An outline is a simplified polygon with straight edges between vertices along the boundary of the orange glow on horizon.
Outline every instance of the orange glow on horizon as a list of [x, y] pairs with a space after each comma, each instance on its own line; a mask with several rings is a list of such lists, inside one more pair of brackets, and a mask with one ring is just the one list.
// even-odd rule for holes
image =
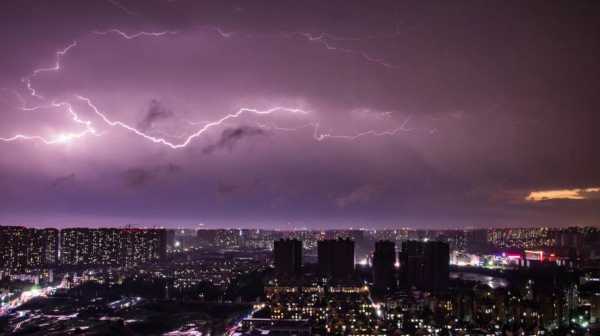
[[573, 189], [545, 190], [546, 191], [534, 191], [530, 192], [526, 199], [528, 201], [538, 202], [541, 201], [557, 199], [580, 200], [588, 199], [588, 193], [600, 193], [600, 188], [594, 187], [595, 188]]

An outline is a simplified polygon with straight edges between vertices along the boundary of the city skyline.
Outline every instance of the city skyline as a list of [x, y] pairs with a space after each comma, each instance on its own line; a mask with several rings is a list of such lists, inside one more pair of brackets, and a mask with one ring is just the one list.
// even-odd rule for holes
[[331, 230], [327, 231], [213, 230], [70, 228], [61, 230], [0, 226], [0, 333], [33, 335], [116, 334], [198, 335], [209, 334], [240, 336], [280, 334], [311, 335], [452, 335], [456, 332], [492, 335], [596, 335], [600, 320], [599, 229], [590, 227], [561, 229], [542, 228], [463, 230]]
[[295, 3], [291, 2], [101, 1], [8, 1], [0, 4], [0, 43], [6, 47], [0, 60], [0, 225], [36, 227], [118, 227], [308, 229], [362, 228], [463, 229], [467, 228], [599, 226], [600, 213], [600, 160], [596, 154], [600, 78], [597, 58], [600, 5], [594, 2], [462, 2], [447, 3], [380, 1], [368, 4], [359, 1]]

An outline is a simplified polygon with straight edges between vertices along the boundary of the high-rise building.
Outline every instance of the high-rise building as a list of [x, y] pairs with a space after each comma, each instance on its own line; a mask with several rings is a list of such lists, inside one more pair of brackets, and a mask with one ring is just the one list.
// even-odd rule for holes
[[442, 291], [447, 289], [449, 274], [449, 244], [436, 241], [427, 242], [417, 241], [406, 241], [402, 243], [402, 250], [399, 254], [400, 268], [400, 281], [403, 286], [407, 288], [415, 287], [427, 291]]
[[57, 259], [58, 237], [58, 230], [54, 229], [37, 229], [14, 226], [0, 227], [0, 267], [5, 268], [19, 269], [28, 268], [36, 268], [47, 267], [56, 264]]
[[[94, 255], [99, 252], [97, 249], [97, 243], [94, 245], [94, 239], [102, 239], [102, 235], [97, 234], [94, 238], [94, 232], [100, 233], [99, 230], [87, 228], [70, 228], [61, 230], [60, 235], [60, 263], [64, 265], [74, 266], [77, 265], [94, 265], [98, 263]], [[104, 253], [111, 253], [111, 251], [101, 251]]]
[[400, 266], [399, 279], [400, 284], [402, 287], [409, 288], [419, 283], [423, 272], [423, 243], [420, 241], [409, 240], [402, 242], [401, 250], [398, 254], [398, 258]]
[[93, 263], [102, 266], [119, 265], [123, 265], [122, 254], [123, 256], [122, 235], [122, 230], [111, 228], [100, 228], [92, 231], [92, 238], [94, 261]]
[[58, 261], [58, 253], [59, 231], [56, 229], [30, 229], [30, 239], [28, 251], [28, 267], [36, 268], [41, 267], [46, 267], [56, 265]]
[[424, 243], [421, 241], [410, 240], [402, 242], [402, 251], [403, 255], [408, 256], [415, 256], [422, 255], [424, 251]]
[[167, 229], [166, 232], [166, 239], [167, 249], [172, 250], [170, 249], [178, 248], [180, 247], [180, 243], [176, 243], [175, 232], [175, 230], [173, 229]]
[[395, 243], [391, 241], [379, 241], [375, 243], [375, 250], [373, 256], [373, 282], [375, 288], [381, 291], [385, 291], [394, 288], [396, 284], [395, 269], [396, 254], [395, 249]]
[[436, 292], [447, 290], [449, 279], [449, 246], [447, 243], [436, 241], [425, 243], [424, 254], [424, 274], [423, 284], [425, 289]]
[[117, 266], [123, 264], [122, 255], [121, 229], [109, 228], [94, 229], [88, 228], [69, 228], [61, 230], [60, 235], [61, 246], [60, 249], [61, 253], [60, 260], [61, 264], [66, 265], [86, 265], [109, 266]]
[[222, 248], [226, 249], [233, 248], [239, 248], [243, 239], [243, 234], [242, 230], [236, 229], [205, 229], [197, 231], [197, 237], [198, 241], [201, 246], [210, 246], [218, 248]]
[[217, 230], [207, 229], [202, 229], [197, 231], [197, 239], [200, 246], [206, 247], [211, 246], [215, 246], [215, 243], [217, 235]]
[[301, 241], [296, 239], [281, 239], [274, 242], [274, 251], [273, 255], [274, 257], [275, 271], [278, 276], [287, 277], [298, 275], [301, 273], [302, 261], [302, 256], [303, 250]]
[[61, 229], [61, 254], [60, 261], [63, 265], [78, 266], [88, 265], [105, 266], [135, 266], [149, 261], [163, 259], [166, 255], [167, 233], [165, 229], [124, 229], [104, 228], [100, 229], [82, 228]]
[[472, 230], [465, 231], [465, 244], [468, 249], [476, 251], [486, 250], [489, 248], [488, 237], [488, 230], [484, 229], [476, 229]]
[[27, 265], [27, 242], [28, 230], [23, 227], [10, 226], [8, 227], [0, 227], [0, 245], [2, 259], [1, 260], [2, 268], [11, 268], [15, 269], [20, 268], [25, 268]]
[[354, 242], [349, 239], [338, 239], [336, 240], [323, 240], [318, 243], [318, 261], [320, 274], [330, 278], [341, 279], [351, 277], [354, 272]]
[[124, 256], [124, 265], [127, 267], [135, 266], [155, 260], [160, 260], [166, 258], [166, 251], [167, 237], [166, 230], [162, 229], [126, 229], [121, 231], [122, 237]]

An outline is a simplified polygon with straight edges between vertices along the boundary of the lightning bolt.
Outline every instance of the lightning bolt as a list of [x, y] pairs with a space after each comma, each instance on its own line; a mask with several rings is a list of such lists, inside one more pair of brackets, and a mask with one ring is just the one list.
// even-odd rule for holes
[[160, 137], [155, 137], [150, 135], [120, 121], [115, 121], [111, 120], [96, 107], [89, 98], [78, 95], [76, 97], [80, 100], [86, 103], [89, 108], [107, 124], [112, 127], [119, 127], [144, 138], [154, 143], [165, 145], [173, 149], [178, 149], [183, 148], [190, 144], [192, 140], [200, 136], [211, 128], [216, 127], [231, 119], [238, 118], [244, 114], [250, 113], [258, 115], [268, 115], [280, 111], [292, 113], [297, 113], [306, 114], [307, 112], [301, 109], [297, 109], [278, 106], [265, 110], [260, 110], [248, 108], [241, 108], [236, 112], [225, 116], [215, 121], [208, 123], [190, 135], [182, 142], [178, 143], [174, 143]]
[[47, 145], [63, 144], [71, 142], [73, 140], [81, 138], [88, 135], [92, 135], [101, 136], [93, 127], [91, 121], [81, 119], [78, 114], [74, 111], [72, 105], [66, 102], [53, 102], [47, 106], [25, 107], [21, 107], [22, 110], [33, 111], [45, 108], [57, 108], [64, 107], [71, 116], [71, 119], [76, 123], [85, 126], [83, 131], [72, 133], [61, 133], [49, 138], [37, 135], [18, 134], [8, 138], [0, 137], [0, 141], [9, 142], [20, 140], [31, 140], [40, 141]]
[[[174, 35], [180, 33], [177, 31], [173, 31], [169, 30], [156, 32], [151, 32], [141, 31], [133, 34], [129, 34], [120, 29], [114, 28], [113, 29], [105, 30], [104, 31], [96, 30], [92, 31], [93, 34], [102, 35], [116, 34], [126, 39], [130, 40], [145, 36], [150, 37], [158, 37], [168, 35]], [[215, 32], [223, 38], [229, 38], [236, 34], [235, 32], [228, 32], [217, 26], [204, 26], [203, 29], [211, 30]]]
[[360, 41], [383, 38], [391, 38], [396, 36], [397, 34], [384, 37], [379, 36], [368, 36], [364, 38], [340, 37], [326, 33], [322, 33], [318, 35], [314, 35], [310, 33], [302, 32], [293, 32], [291, 33], [281, 33], [287, 37], [291, 37], [298, 36], [303, 38], [310, 42], [318, 43], [328, 50], [359, 56], [368, 62], [372, 63], [391, 69], [396, 69], [400, 66], [387, 62], [382, 58], [377, 58], [366, 52], [361, 50], [341, 47], [333, 45], [330, 41], [332, 40], [337, 41]]
[[[90, 98], [79, 95], [75, 95], [77, 99], [82, 102], [105, 124], [111, 127], [118, 127], [143, 138], [153, 143], [164, 145], [172, 149], [178, 149], [186, 147], [194, 140], [212, 128], [223, 125], [226, 121], [238, 118], [245, 114], [270, 115], [279, 112], [283, 112], [299, 114], [309, 113], [303, 109], [278, 106], [264, 110], [242, 107], [234, 113], [228, 114], [215, 121], [207, 122], [200, 128], [188, 136], [179, 137], [185, 140], [178, 142], [172, 142], [163, 137], [153, 136], [121, 121], [111, 119], [96, 106]], [[43, 108], [56, 108], [63, 107], [70, 115], [73, 122], [84, 126], [83, 131], [72, 133], [61, 133], [49, 138], [37, 135], [18, 134], [11, 137], [2, 137], [0, 141], [9, 142], [20, 140], [36, 140], [48, 145], [63, 144], [90, 135], [100, 136], [101, 134], [93, 126], [92, 121], [81, 119], [70, 103], [53, 101], [48, 105], [26, 106], [25, 99], [15, 92], [22, 104], [20, 110], [31, 111]], [[329, 41], [358, 41], [363, 39], [390, 38], [394, 36], [369, 36], [365, 38], [346, 38], [324, 33], [313, 35], [309, 33], [292, 32], [279, 35], [287, 38], [300, 36], [310, 42], [315, 42], [321, 44], [327, 49], [360, 56], [366, 60], [390, 68], [395, 68], [396, 66], [374, 57], [365, 52], [346, 48], [342, 48], [332, 45]], [[319, 142], [328, 139], [337, 139], [354, 140], [366, 136], [393, 136], [401, 132], [412, 131], [405, 126], [411, 118], [407, 118], [400, 126], [394, 129], [381, 131], [369, 130], [357, 134], [347, 135], [320, 132], [320, 123], [313, 123], [296, 128], [288, 128], [274, 127], [274, 129], [285, 131], [293, 131], [308, 127], [313, 127], [313, 138]], [[48, 72], [59, 72], [62, 68], [61, 63], [62, 59], [71, 50], [77, 46], [79, 42], [75, 41], [65, 47], [55, 52], [55, 62], [53, 66], [34, 69], [29, 76], [22, 78], [30, 95], [38, 99], [45, 100], [45, 98], [37, 92], [32, 83], [33, 79], [40, 74]], [[175, 31], [148, 32], [144, 31], [130, 34], [118, 29], [91, 32], [98, 35], [105, 35], [114, 34], [122, 38], [129, 40], [145, 37], [160, 37], [179, 33]], [[214, 30], [223, 38], [228, 38], [234, 35], [234, 32], [226, 32], [219, 27], [207, 26], [206, 28]]]
[[306, 42], [319, 44], [327, 50], [357, 56], [368, 62], [385, 67], [389, 69], [396, 69], [400, 66], [386, 61], [382, 58], [372, 56], [371, 53], [358, 49], [353, 49], [334, 45], [331, 41], [342, 42], [355, 42], [385, 39], [393, 39], [399, 37], [401, 33], [397, 30], [393, 33], [383, 33], [361, 37], [347, 37], [339, 36], [324, 32], [317, 34], [307, 32], [291, 31], [284, 31], [272, 34], [242, 34], [234, 32], [226, 32], [219, 27], [209, 26], [207, 28], [217, 31], [223, 38], [229, 38], [235, 35], [255, 39], [264, 38], [289, 39], [287, 40], [298, 38], [305, 40]]
[[358, 41], [375, 40], [392, 39], [396, 38], [400, 36], [400, 30], [396, 27], [395, 31], [391, 33], [378, 33], [361, 37], [354, 37], [340, 36], [325, 32], [321, 32], [317, 37], [309, 33], [299, 32], [295, 32], [293, 33], [307, 35], [313, 39], [322, 39], [324, 38], [336, 41]]
[[6, 138], [0, 137], [0, 141], [9, 142], [20, 140], [35, 140], [40, 141], [47, 145], [65, 144], [66, 143], [71, 142], [71, 140], [78, 139], [92, 133], [86, 130], [78, 133], [62, 133], [50, 139], [42, 136], [33, 136], [22, 134], [18, 134], [10, 138]]
[[151, 37], [159, 37], [167, 35], [173, 35], [179, 33], [176, 31], [169, 31], [151, 32], [141, 31], [133, 34], [129, 34], [121, 30], [117, 29], [111, 29], [104, 31], [98, 31], [96, 30], [92, 31], [93, 34], [102, 35], [116, 34], [128, 40], [136, 39], [137, 38], [146, 36]]
[[328, 133], [318, 133], [319, 123], [315, 124], [313, 136], [316, 141], [322, 141], [329, 138], [334, 139], [338, 139], [355, 140], [361, 137], [368, 136], [368, 135], [373, 136], [381, 137], [382, 136], [394, 136], [401, 132], [409, 132], [413, 130], [405, 127], [410, 120], [410, 116], [405, 119], [405, 120], [400, 126], [394, 129], [381, 131], [371, 130], [365, 131], [357, 134], [351, 135], [336, 135]]
[[[381, 58], [374, 57], [371, 54], [361, 50], [341, 47], [333, 45], [330, 41], [360, 41], [380, 39], [388, 39], [398, 37], [398, 32], [391, 34], [384, 34], [372, 35], [364, 37], [342, 37], [327, 33], [322, 33], [315, 35], [305, 32], [280, 32], [282, 33], [267, 36], [290, 39], [296, 37], [302, 38], [309, 42], [317, 43], [321, 45], [327, 50], [359, 56], [368, 62], [380, 65], [390, 69], [396, 69], [400, 66], [388, 62]], [[100, 35], [116, 34], [126, 39], [135, 39], [143, 36], [158, 37], [171, 34], [177, 34], [177, 31], [147, 32], [143, 31], [133, 34], [129, 34], [119, 29], [114, 28], [104, 31], [91, 31], [95, 34]], [[244, 36], [248, 38], [256, 38], [260, 36], [255, 34], [238, 34], [234, 32], [228, 32], [217, 26], [206, 26], [203, 28], [215, 31], [223, 38], [229, 38], [235, 35]]]
[[318, 122], [310, 123], [297, 127], [284, 127], [278, 126], [272, 123], [270, 124], [265, 124], [257, 123], [258, 127], [265, 129], [288, 132], [295, 132], [307, 128], [313, 128], [313, 139], [320, 142], [329, 139], [334, 139], [355, 140], [361, 137], [368, 136], [374, 136], [378, 137], [385, 136], [394, 136], [402, 132], [410, 132], [414, 130], [406, 127], [410, 120], [410, 116], [404, 120], [401, 125], [393, 129], [380, 131], [374, 130], [369, 130], [355, 134], [349, 135], [323, 133], [319, 131], [320, 125]]
[[138, 13], [133, 11], [123, 5], [119, 2], [115, 0], [107, 0], [110, 4], [121, 10], [128, 15], [133, 16], [137, 16], [140, 14]]
[[[322, 33], [315, 35], [305, 32], [282, 32], [278, 34], [270, 35], [266, 35], [271, 37], [291, 39], [295, 37], [299, 37], [309, 42], [317, 43], [321, 45], [327, 50], [334, 51], [359, 56], [368, 62], [377, 64], [394, 70], [400, 66], [387, 62], [382, 58], [377, 58], [366, 52], [361, 50], [339, 47], [334, 45], [329, 41], [359, 41], [396, 38], [399, 34], [397, 31], [392, 34], [384, 34], [372, 35], [364, 37], [342, 37], [327, 33]], [[100, 35], [116, 34], [126, 39], [135, 39], [143, 36], [156, 37], [172, 34], [177, 34], [177, 31], [171, 31], [149, 32], [142, 31], [134, 34], [129, 34], [119, 29], [114, 28], [104, 31], [92, 31], [92, 33]], [[234, 32], [228, 32], [217, 26], [206, 26], [203, 28], [215, 31], [223, 38], [229, 38], [235, 35], [244, 36], [248, 38], [256, 38], [261, 36], [254, 34], [241, 34]]]
[[221, 37], [225, 38], [229, 38], [236, 34], [235, 32], [227, 32], [217, 26], [206, 26], [206, 28], [214, 31], [218, 33]]
[[77, 46], [77, 42], [75, 41], [66, 47], [60, 50], [55, 53], [55, 64], [50, 67], [40, 68], [34, 69], [30, 75], [22, 78], [22, 82], [24, 82], [28, 91], [30, 92], [31, 96], [35, 97], [39, 99], [44, 99], [44, 97], [38, 94], [32, 84], [32, 79], [41, 73], [48, 72], [57, 72], [61, 70], [61, 61], [64, 56], [73, 48]]

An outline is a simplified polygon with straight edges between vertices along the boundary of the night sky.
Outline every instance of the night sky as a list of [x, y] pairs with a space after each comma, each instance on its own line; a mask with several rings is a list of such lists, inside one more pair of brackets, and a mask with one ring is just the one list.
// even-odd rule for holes
[[445, 228], [595, 225], [600, 224], [600, 35], [600, 1], [213, 1], [25, 1], [9, 0], [0, 2], [0, 225], [55, 226], [122, 226], [296, 228]]

